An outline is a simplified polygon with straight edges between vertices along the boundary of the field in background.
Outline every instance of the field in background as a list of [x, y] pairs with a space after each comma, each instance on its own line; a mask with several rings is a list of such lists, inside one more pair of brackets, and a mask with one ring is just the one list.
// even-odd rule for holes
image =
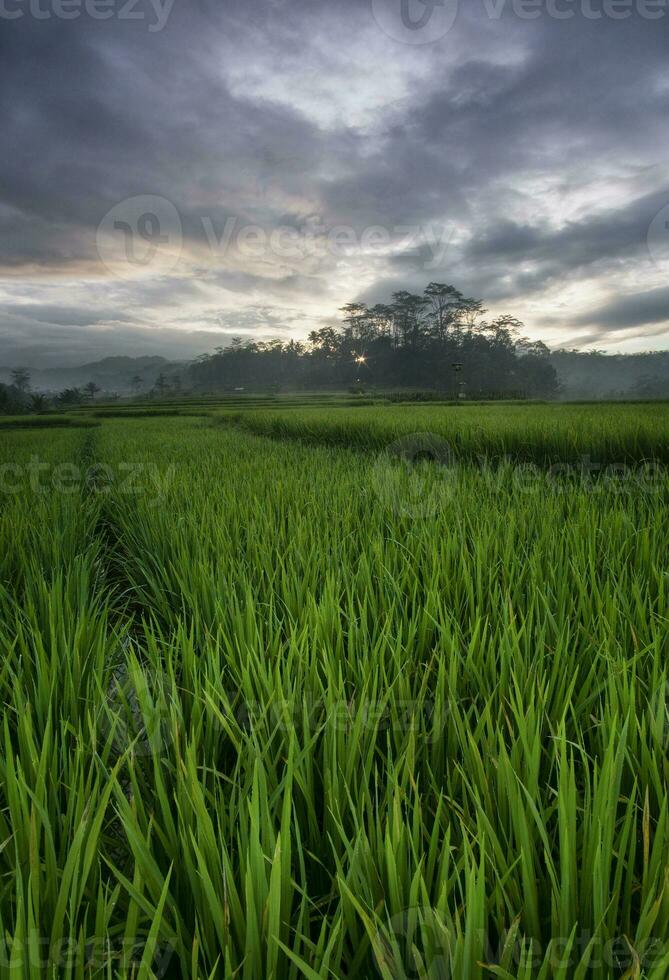
[[224, 410], [218, 417], [256, 434], [282, 438], [297, 438], [309, 443], [380, 450], [417, 433], [430, 434], [444, 441], [456, 459], [499, 459], [504, 457], [546, 465], [559, 461], [576, 463], [587, 458], [596, 463], [612, 464], [656, 460], [669, 464], [669, 403], [588, 405], [497, 403], [443, 406], [423, 405], [379, 405], [350, 408], [342, 406], [335, 412], [325, 407], [278, 409]]
[[95, 427], [0, 432], [0, 627], [4, 749], [0, 763], [0, 959], [16, 976], [85, 975], [270, 978], [432, 978], [534, 980], [665, 978], [669, 972], [668, 666], [669, 528], [668, 512], [669, 406], [287, 406], [186, 405], [174, 416], [115, 418], [101, 408], [67, 416]]
[[49, 425], [99, 425], [103, 420], [150, 418], [192, 418], [211, 419], [217, 423], [237, 426], [256, 435], [297, 439], [306, 443], [382, 451], [397, 441], [418, 433], [429, 434], [446, 442], [453, 459], [499, 461], [505, 459], [532, 462], [545, 467], [557, 462], [592, 464], [669, 463], [669, 402], [561, 403], [482, 402], [413, 404], [321, 394], [294, 396], [227, 396], [218, 398], [105, 405], [90, 405], [67, 412], [0, 420], [0, 428], [33, 428]]

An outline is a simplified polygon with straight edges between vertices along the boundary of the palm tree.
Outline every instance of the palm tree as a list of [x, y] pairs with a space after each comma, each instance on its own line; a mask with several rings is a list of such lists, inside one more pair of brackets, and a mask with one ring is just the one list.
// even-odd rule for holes
[[169, 387], [168, 381], [164, 373], [161, 371], [156, 380], [154, 385], [154, 389], [158, 394], [159, 396], [163, 396]]
[[32, 412], [39, 413], [46, 411], [49, 406], [49, 402], [46, 396], [40, 393], [31, 394], [30, 401], [30, 407]]
[[19, 392], [24, 393], [30, 386], [30, 372], [25, 368], [20, 367], [11, 371], [12, 384], [17, 388]]
[[95, 382], [91, 381], [83, 387], [92, 402], [97, 394], [101, 389]]
[[64, 389], [56, 398], [58, 405], [63, 406], [80, 405], [84, 399], [81, 391], [76, 387], [74, 388]]

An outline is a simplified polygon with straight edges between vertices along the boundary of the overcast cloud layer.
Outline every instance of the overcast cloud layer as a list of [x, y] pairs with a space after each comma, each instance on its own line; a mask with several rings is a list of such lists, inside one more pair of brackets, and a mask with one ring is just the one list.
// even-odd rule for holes
[[493, 313], [510, 312], [524, 320], [527, 334], [552, 344], [623, 351], [666, 347], [669, 339], [669, 191], [667, 107], [669, 96], [669, 0], [462, 0], [427, 6], [418, 0], [225, 0], [0, 0], [0, 115], [4, 151], [0, 159], [0, 361], [38, 366], [72, 364], [115, 352], [187, 357], [225, 342], [233, 334], [304, 337], [314, 327], [336, 321], [338, 307], [353, 299], [386, 300], [396, 288], [421, 289], [431, 280], [448, 282], [483, 299]]

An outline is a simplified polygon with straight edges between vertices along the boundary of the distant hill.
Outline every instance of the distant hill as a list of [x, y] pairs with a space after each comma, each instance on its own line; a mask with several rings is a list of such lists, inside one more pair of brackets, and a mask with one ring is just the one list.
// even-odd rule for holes
[[[151, 389], [161, 371], [169, 378], [185, 372], [188, 366], [188, 362], [171, 362], [160, 356], [142, 356], [138, 357], [112, 356], [98, 361], [77, 366], [35, 370], [31, 370], [31, 388], [36, 391], [51, 393], [60, 391], [68, 387], [81, 387], [91, 381], [95, 382], [103, 392], [125, 394], [132, 392], [140, 393]], [[10, 371], [0, 371], [0, 381], [9, 381]], [[141, 378], [141, 382], [133, 383], [133, 378]]]
[[[589, 352], [561, 349], [550, 352], [550, 362], [557, 374], [563, 399], [652, 398], [669, 398], [669, 351], [657, 351], [635, 354], [607, 354], [596, 351]], [[171, 361], [161, 356], [110, 356], [97, 361], [76, 366], [33, 370], [27, 365], [31, 375], [31, 389], [38, 392], [55, 393], [69, 387], [82, 387], [91, 381], [98, 385], [102, 393], [141, 394], [150, 390], [161, 372], [171, 381], [178, 376], [186, 389], [194, 382], [190, 361]], [[0, 382], [10, 382], [10, 369], [0, 369]], [[133, 384], [134, 378], [140, 378], [141, 382]]]

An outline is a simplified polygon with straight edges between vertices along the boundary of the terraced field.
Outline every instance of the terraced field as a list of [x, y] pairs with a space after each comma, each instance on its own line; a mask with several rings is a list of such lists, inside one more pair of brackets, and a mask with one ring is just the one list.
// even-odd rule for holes
[[667, 406], [300, 407], [217, 411], [212, 416], [100, 419], [94, 428], [0, 432], [0, 684], [3, 718], [0, 770], [0, 973], [17, 977], [389, 978], [664, 980], [669, 973], [668, 654], [669, 543]]

